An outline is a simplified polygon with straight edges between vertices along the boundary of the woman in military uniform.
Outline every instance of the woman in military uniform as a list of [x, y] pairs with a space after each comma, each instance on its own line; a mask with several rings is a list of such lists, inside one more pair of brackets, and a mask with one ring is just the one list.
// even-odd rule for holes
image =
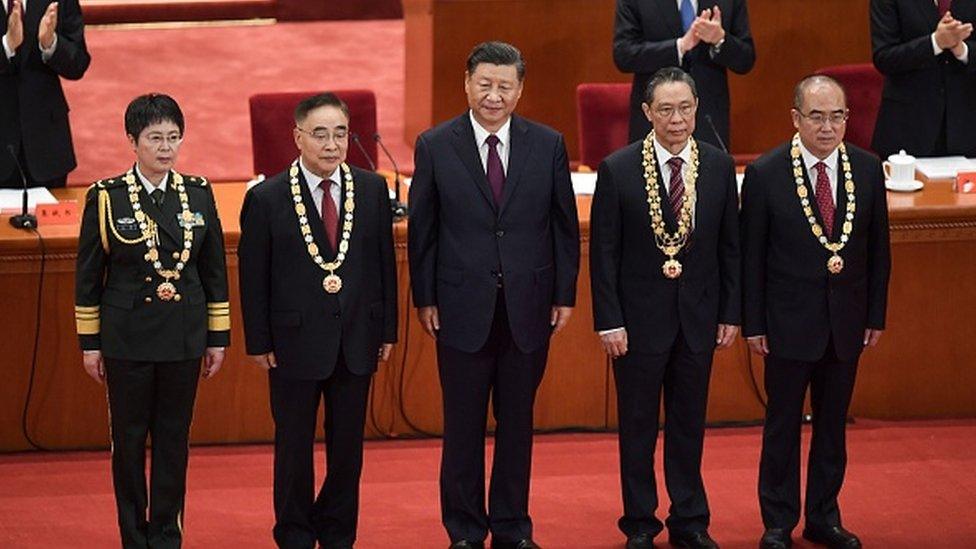
[[[136, 156], [135, 163], [121, 176], [96, 182], [87, 194], [79, 241], [76, 282], [76, 322], [87, 373], [98, 382], [107, 381], [112, 445], [112, 470], [122, 543], [125, 548], [177, 547], [181, 545], [189, 430], [202, 358], [204, 378], [210, 378], [220, 369], [229, 340], [229, 308], [223, 235], [211, 187], [204, 178], [180, 174], [173, 170], [184, 135], [184, 117], [177, 103], [167, 95], [151, 94], [134, 98], [125, 112], [125, 130]], [[145, 471], [147, 435], [152, 439], [151, 472], [148, 491]]]

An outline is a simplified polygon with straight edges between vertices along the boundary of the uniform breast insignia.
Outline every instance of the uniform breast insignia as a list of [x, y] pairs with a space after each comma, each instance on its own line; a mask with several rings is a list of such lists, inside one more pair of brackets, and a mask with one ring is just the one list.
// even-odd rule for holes
[[200, 212], [191, 212], [187, 211], [177, 215], [177, 220], [181, 228], [185, 230], [197, 227], [205, 227], [205, 220], [203, 214]]
[[116, 227], [120, 230], [128, 232], [135, 231], [140, 231], [138, 223], [136, 219], [132, 217], [120, 217], [115, 220]]

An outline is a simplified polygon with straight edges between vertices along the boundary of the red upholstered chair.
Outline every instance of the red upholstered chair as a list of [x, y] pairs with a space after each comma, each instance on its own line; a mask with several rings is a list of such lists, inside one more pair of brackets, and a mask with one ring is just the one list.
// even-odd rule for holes
[[[285, 169], [298, 155], [293, 136], [294, 120], [294, 109], [300, 101], [319, 92], [289, 92], [252, 95], [249, 100], [251, 124], [254, 173], [271, 176]], [[358, 134], [363, 147], [375, 166], [377, 158], [377, 145], [373, 137], [377, 130], [375, 94], [370, 90], [335, 90], [334, 93], [348, 105], [350, 113], [350, 131]], [[348, 163], [369, 170], [370, 165], [350, 137], [347, 158]]]
[[627, 144], [628, 140], [630, 83], [581, 83], [576, 89], [579, 150], [580, 163], [595, 170], [606, 156]]
[[846, 128], [845, 140], [864, 149], [871, 150], [871, 141], [880, 104], [883, 85], [883, 77], [872, 64], [854, 64], [828, 67], [820, 69], [815, 73], [832, 77], [838, 81], [846, 88], [848, 108], [850, 109], [850, 117]]

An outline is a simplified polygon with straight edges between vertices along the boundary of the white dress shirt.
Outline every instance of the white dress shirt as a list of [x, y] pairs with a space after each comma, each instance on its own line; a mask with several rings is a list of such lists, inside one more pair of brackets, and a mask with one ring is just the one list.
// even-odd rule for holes
[[136, 163], [135, 170], [137, 176], [147, 193], [151, 198], [153, 190], [160, 189], [165, 193], [167, 189], [167, 185], [169, 172], [166, 173], [160, 183], [157, 185], [153, 183], [143, 175], [139, 168], [138, 162]]
[[[496, 146], [503, 167], [503, 171], [507, 174], [507, 170], [510, 151], [510, 134], [511, 118], [510, 116], [497, 132], [493, 133], [498, 137], [499, 142]], [[489, 147], [487, 143], [487, 139], [491, 133], [478, 123], [470, 110], [469, 115], [474, 132], [476, 145], [478, 149], [483, 167], [487, 173], [487, 162]]]
[[[303, 159], [298, 162], [316, 207], [316, 211], [321, 214], [324, 195], [324, 190], [319, 186], [323, 179], [310, 171], [304, 164]], [[330, 193], [336, 208], [338, 214], [340, 210], [341, 178], [341, 169], [337, 167], [329, 177], [331, 182], [330, 189]]]
[[[827, 167], [826, 171], [830, 181], [830, 185], [833, 198], [833, 202], [836, 208], [837, 202], [838, 172], [837, 174], [839, 150], [836, 147], [826, 158], [822, 160]], [[807, 170], [807, 174], [813, 188], [814, 195], [816, 195], [816, 185], [818, 172], [814, 165], [822, 161], [815, 156], [805, 147], [801, 141], [799, 145], [803, 162]]]

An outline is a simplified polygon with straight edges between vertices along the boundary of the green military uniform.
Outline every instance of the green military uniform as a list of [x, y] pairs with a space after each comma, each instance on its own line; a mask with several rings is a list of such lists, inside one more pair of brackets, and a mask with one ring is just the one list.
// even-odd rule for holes
[[[113, 447], [113, 475], [123, 546], [128, 547], [179, 547], [181, 542], [188, 436], [202, 356], [208, 347], [228, 346], [230, 323], [223, 235], [212, 190], [206, 179], [169, 172], [159, 204], [149, 196], [134, 169], [121, 176], [97, 182], [88, 190], [80, 234], [76, 274], [76, 323], [82, 349], [102, 351], [108, 387]], [[146, 436], [152, 436], [152, 474], [148, 500], [145, 475]]]

